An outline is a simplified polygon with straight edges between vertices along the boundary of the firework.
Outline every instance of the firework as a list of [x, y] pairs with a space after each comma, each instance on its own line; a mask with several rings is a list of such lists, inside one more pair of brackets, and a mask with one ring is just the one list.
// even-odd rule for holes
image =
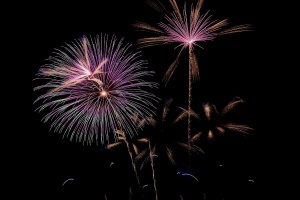
[[147, 70], [145, 60], [140, 59], [141, 55], [140, 52], [130, 53], [131, 44], [124, 44], [124, 38], [119, 40], [113, 35], [101, 34], [93, 38], [83, 37], [69, 44], [67, 44], [61, 49], [56, 49], [53, 56], [49, 57], [49, 63], [42, 66], [38, 72], [36, 78], [46, 82], [35, 87], [34, 90], [45, 90], [45, 93], [39, 96], [34, 103], [41, 103], [36, 110], [47, 112], [42, 120], [43, 122], [52, 121], [51, 129], [53, 128], [55, 132], [64, 133], [64, 137], [74, 138], [78, 141], [90, 144], [94, 142], [105, 144], [112, 142], [110, 135], [114, 135], [114, 140], [118, 140], [115, 130], [122, 130], [132, 138], [136, 133], [135, 126], [132, 120], [132, 116], [137, 113], [140, 118], [144, 118], [153, 114], [155, 109], [154, 103], [158, 101], [158, 97], [146, 90], [156, 88], [157, 84], [148, 80], [154, 73]]
[[[216, 136], [219, 135], [223, 136], [225, 132], [232, 132], [245, 134], [249, 134], [254, 129], [244, 124], [239, 124], [231, 121], [227, 119], [228, 114], [233, 111], [238, 104], [245, 103], [241, 98], [237, 97], [231, 101], [219, 112], [216, 107], [216, 106], [207, 102], [203, 103], [201, 113], [197, 114], [193, 112], [193, 116], [203, 124], [201, 131], [191, 137], [191, 141], [192, 143], [204, 138], [211, 140]], [[183, 110], [181, 117], [187, 116], [187, 110]]]
[[214, 20], [212, 15], [208, 12], [203, 12], [202, 10], [203, 0], [198, 0], [196, 6], [191, 6], [188, 11], [186, 4], [184, 4], [183, 11], [181, 11], [176, 1], [177, 0], [169, 0], [173, 10], [170, 12], [167, 11], [166, 7], [159, 2], [155, 4], [153, 1], [149, 1], [151, 6], [164, 15], [164, 21], [158, 23], [158, 28], [145, 23], [137, 23], [133, 26], [141, 30], [149, 31], [159, 35], [158, 36], [142, 38], [137, 41], [140, 47], [145, 47], [172, 43], [179, 44], [175, 47], [181, 47], [178, 55], [175, 60], [168, 69], [163, 79], [163, 83], [166, 85], [177, 67], [183, 52], [183, 50], [188, 49], [188, 72], [189, 76], [188, 81], [188, 128], [187, 132], [188, 136], [188, 141], [190, 141], [191, 135], [191, 122], [190, 115], [192, 96], [192, 82], [199, 80], [199, 71], [197, 58], [194, 51], [196, 46], [201, 47], [199, 43], [201, 43], [214, 40], [217, 36], [246, 31], [251, 30], [251, 26], [246, 24], [244, 25], [240, 25], [227, 28], [229, 19], [218, 20]]
[[213, 15], [211, 15], [209, 11], [205, 12], [201, 10], [203, 4], [203, 0], [198, 0], [196, 6], [191, 6], [190, 10], [188, 10], [186, 4], [184, 5], [183, 12], [181, 12], [175, 0], [169, 0], [172, 7], [173, 11], [169, 12], [167, 10], [160, 2], [156, 3], [152, 1], [149, 1], [150, 5], [165, 16], [163, 21], [158, 23], [158, 27], [157, 27], [141, 22], [136, 23], [132, 25], [140, 30], [149, 31], [159, 35], [158, 36], [148, 37], [139, 39], [137, 42], [141, 47], [146, 47], [165, 44], [176, 43], [179, 45], [175, 47], [182, 47], [176, 59], [168, 69], [163, 80], [167, 84], [177, 66], [183, 50], [187, 48], [189, 49], [189, 59], [191, 71], [191, 75], [194, 81], [199, 79], [199, 73], [196, 56], [193, 48], [197, 46], [202, 48], [199, 43], [214, 40], [217, 36], [240, 32], [251, 30], [251, 25], [247, 24], [235, 26], [227, 28], [229, 22], [228, 18], [221, 20], [213, 19]]
[[[143, 127], [145, 123], [154, 128], [155, 131], [150, 134], [152, 135], [148, 138], [143, 138], [139, 139], [144, 142], [142, 143], [148, 142], [148, 146], [136, 156], [136, 162], [141, 161], [140, 169], [142, 169], [149, 161], [151, 165], [152, 175], [154, 187], [156, 199], [158, 199], [158, 194], [156, 181], [155, 174], [155, 167], [153, 157], [157, 155], [157, 151], [160, 150], [166, 155], [168, 160], [173, 164], [171, 165], [176, 165], [177, 163], [174, 157], [173, 149], [178, 149], [185, 150], [195, 153], [199, 155], [203, 153], [202, 149], [197, 146], [193, 145], [189, 145], [183, 142], [175, 140], [167, 134], [166, 130], [170, 128], [168, 121], [169, 121], [168, 117], [169, 116], [170, 107], [174, 99], [169, 99], [165, 100], [161, 113], [159, 113], [159, 117], [152, 116], [145, 119], [140, 122], [139, 127]], [[170, 124], [172, 125], [178, 121], [173, 121], [175, 122]]]
[[[193, 152], [197, 154], [203, 154], [202, 149], [194, 145], [189, 145], [181, 141], [178, 141], [178, 139], [174, 139], [169, 136], [172, 132], [170, 127], [177, 123], [188, 114], [183, 114], [186, 112], [182, 112], [179, 117], [174, 120], [170, 119], [171, 115], [169, 113], [171, 105], [174, 99], [170, 98], [165, 101], [161, 111], [158, 116], [153, 116], [143, 120], [140, 122], [139, 126], [143, 126], [144, 122], [151, 126], [154, 130], [150, 130], [151, 134], [149, 134], [150, 138], [142, 138], [144, 143], [147, 141], [149, 142], [152, 141], [152, 146], [151, 150], [153, 155], [155, 155], [158, 148], [162, 150], [166, 154], [168, 159], [173, 165], [177, 164], [174, 157], [173, 149], [178, 149], [185, 150]], [[139, 167], [143, 168], [146, 162], [152, 161], [148, 155], [150, 149], [145, 147], [145, 150], [141, 151], [136, 158], [137, 161], [142, 160], [141, 166]], [[193, 112], [193, 116], [195, 115], [197, 116], [195, 112]]]

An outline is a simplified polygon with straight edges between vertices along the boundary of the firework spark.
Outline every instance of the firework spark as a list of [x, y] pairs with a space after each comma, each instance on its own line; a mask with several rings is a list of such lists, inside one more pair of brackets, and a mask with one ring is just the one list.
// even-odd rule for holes
[[62, 185], [63, 186], [69, 181], [75, 180], [72, 178], [70, 178], [65, 181], [64, 182]]
[[[163, 83], [167, 84], [177, 66], [183, 50], [188, 47], [189, 51], [189, 79], [188, 110], [190, 111], [191, 101], [191, 97], [192, 81], [195, 81], [199, 79], [199, 72], [198, 65], [194, 49], [195, 46], [201, 46], [197, 43], [214, 40], [217, 36], [251, 30], [249, 25], [241, 25], [228, 28], [224, 28], [228, 25], [228, 19], [220, 20], [213, 20], [212, 15], [207, 12], [202, 12], [201, 9], [203, 4], [203, 0], [198, 0], [196, 6], [191, 6], [189, 14], [185, 4], [182, 14], [175, 0], [169, 0], [170, 4], [172, 5], [173, 11], [165, 15], [165, 22], [159, 22], [157, 28], [145, 23], [137, 23], [133, 25], [142, 30], [150, 31], [160, 35], [156, 37], [144, 38], [138, 40], [138, 44], [143, 47], [172, 43], [178, 43], [181, 48], [179, 55], [171, 65], [167, 71], [163, 79]], [[151, 6], [162, 12], [167, 10], [162, 5], [151, 2]], [[188, 139], [190, 139], [190, 112], [188, 114]]]
[[178, 57], [176, 59], [167, 71], [163, 80], [166, 85], [175, 70], [184, 49], [189, 48], [189, 64], [191, 76], [194, 81], [199, 80], [199, 73], [197, 61], [194, 49], [197, 46], [202, 48], [199, 43], [203, 43], [207, 41], [212, 41], [218, 36], [223, 35], [251, 30], [251, 25], [247, 24], [235, 26], [227, 28], [229, 22], [228, 18], [221, 20], [213, 19], [213, 15], [211, 15], [209, 11], [205, 12], [202, 11], [203, 0], [198, 0], [196, 6], [191, 6], [189, 11], [185, 4], [182, 13], [177, 4], [176, 0], [169, 0], [173, 10], [169, 13], [164, 6], [158, 1], [157, 4], [153, 1], [149, 1], [150, 5], [165, 16], [163, 21], [158, 23], [158, 28], [146, 23], [139, 22], [132, 25], [140, 30], [149, 31], [159, 36], [148, 37], [139, 39], [137, 42], [140, 47], [146, 47], [174, 43], [179, 45], [175, 47], [181, 47]]
[[[148, 143], [148, 139], [144, 138], [128, 138], [124, 132], [120, 130], [115, 130], [118, 135], [118, 140], [117, 142], [106, 145], [106, 148], [111, 150], [124, 144], [126, 144], [126, 146], [128, 153], [130, 157], [132, 167], [134, 171], [137, 182], [140, 189], [144, 188], [142, 186], [141, 188], [140, 180], [138, 175], [138, 171], [136, 165], [134, 161], [135, 158], [140, 152], [137, 144]], [[153, 118], [154, 117], [150, 116], [139, 121], [137, 120], [139, 119], [137, 114], [136, 114], [132, 116], [132, 121], [134, 122], [137, 131], [141, 131], [146, 124], [152, 124], [153, 126]]]
[[204, 117], [197, 117], [197, 119], [203, 122], [204, 122], [205, 126], [201, 129], [201, 131], [196, 134], [191, 138], [191, 142], [194, 142], [198, 140], [202, 137], [204, 137], [208, 139], [208, 140], [212, 140], [217, 134], [223, 135], [226, 131], [239, 133], [246, 134], [250, 134], [248, 133], [254, 129], [248, 126], [249, 125], [239, 124], [228, 121], [227, 116], [229, 112], [233, 111], [236, 107], [238, 105], [245, 102], [241, 98], [237, 97], [230, 101], [219, 113], [215, 105], [209, 103], [205, 103], [202, 105], [203, 111], [202, 115], [198, 114]]
[[189, 176], [193, 178], [198, 182], [200, 181], [193, 175], [188, 173], [183, 173], [177, 172], [177, 174], [184, 176]]
[[[173, 98], [166, 99], [162, 108], [161, 113], [159, 113], [159, 117], [150, 117], [140, 122], [146, 123], [152, 127], [156, 131], [150, 133], [148, 138], [140, 138], [144, 141], [148, 142], [148, 146], [136, 156], [136, 162], [141, 161], [140, 168], [141, 169], [145, 168], [145, 164], [150, 162], [151, 166], [153, 182], [154, 186], [156, 200], [158, 199], [158, 194], [155, 173], [155, 168], [154, 157], [158, 157], [156, 153], [158, 149], [163, 151], [161, 152], [166, 155], [168, 160], [174, 165], [178, 165], [175, 159], [173, 150], [177, 149], [186, 150], [195, 153], [199, 155], [203, 153], [202, 149], [200, 147], [193, 145], [189, 145], [183, 142], [174, 139], [168, 135], [166, 130], [171, 127], [167, 125], [173, 125], [174, 123], [168, 124], [170, 115], [169, 113]], [[140, 124], [141, 128], [144, 126]]]
[[37, 79], [47, 82], [34, 88], [35, 90], [47, 89], [46, 93], [39, 96], [34, 103], [41, 102], [36, 111], [48, 111], [42, 120], [43, 122], [52, 121], [51, 130], [53, 127], [55, 132], [64, 132], [64, 137], [69, 136], [71, 141], [74, 137], [78, 141], [90, 144], [99, 141], [103, 144], [111, 142], [110, 135], [114, 135], [114, 140], [118, 140], [114, 130], [122, 130], [131, 137], [136, 134], [134, 123], [131, 118], [136, 113], [142, 118], [152, 115], [155, 109], [154, 102], [158, 101], [157, 97], [145, 89], [157, 88], [157, 84], [144, 79], [152, 76], [154, 72], [150, 71], [144, 66], [148, 63], [140, 58], [140, 52], [133, 53], [129, 51], [131, 46], [130, 44], [124, 44], [123, 39], [119, 40], [114, 36], [110, 37], [105, 33], [89, 39], [85, 36], [82, 38], [64, 46], [61, 50], [56, 49], [54, 55], [49, 58], [50, 63], [43, 65], [37, 74]]
[[136, 42], [142, 47], [146, 47], [164, 44], [174, 43], [178, 44], [177, 47], [181, 47], [178, 56], [168, 69], [163, 79], [163, 82], [166, 86], [178, 65], [184, 49], [188, 49], [188, 91], [188, 127], [187, 133], [188, 137], [186, 141], [190, 141], [191, 135], [191, 115], [190, 115], [192, 96], [192, 82], [199, 81], [199, 71], [197, 58], [194, 50], [196, 46], [201, 47], [199, 44], [207, 41], [213, 41], [217, 36], [246, 31], [251, 30], [251, 26], [246, 24], [244, 25], [240, 25], [227, 28], [229, 19], [218, 20], [214, 20], [212, 15], [208, 12], [203, 12], [202, 10], [203, 0], [198, 0], [196, 6], [191, 5], [190, 10], [188, 10], [185, 3], [182, 13], [176, 1], [177, 0], [168, 0], [172, 7], [172, 12], [168, 12], [164, 6], [159, 2], [156, 4], [151, 1], [150, 5], [164, 15], [164, 21], [158, 23], [158, 28], [145, 23], [135, 23], [133, 26], [141, 30], [149, 31], [159, 35], [158, 36], [148, 37], [140, 39]]
[[138, 174], [138, 172], [136, 166], [134, 162], [134, 158], [139, 152], [139, 150], [136, 144], [136, 143], [141, 142], [147, 142], [142, 139], [134, 139], [136, 138], [129, 139], [127, 138], [125, 133], [123, 131], [117, 130], [116, 131], [117, 135], [118, 133], [118, 142], [113, 143], [106, 145], [106, 148], [111, 150], [123, 144], [124, 142], [126, 145], [126, 146], [129, 156], [130, 156], [131, 164], [133, 168], [135, 175], [139, 188], [141, 188], [140, 180]]
[[[149, 133], [149, 138], [146, 137], [139, 140], [143, 139], [143, 141], [152, 142], [151, 149], [146, 148], [142, 151], [136, 156], [136, 161], [142, 160], [140, 167], [142, 169], [147, 162], [151, 161], [152, 157], [157, 156], [157, 149], [161, 149], [166, 155], [168, 160], [174, 165], [178, 165], [175, 159], [173, 150], [177, 149], [186, 150], [200, 155], [204, 153], [202, 149], [197, 146], [193, 145], [189, 145], [184, 142], [174, 139], [168, 134], [170, 130], [171, 126], [180, 121], [177, 117], [174, 121], [172, 120], [170, 119], [171, 115], [169, 114], [171, 103], [172, 105], [173, 99], [171, 98], [165, 100], [164, 104], [161, 111], [158, 116], [148, 118], [142, 122], [146, 123], [147, 121], [152, 123], [148, 123], [150, 127], [154, 128], [153, 132]], [[151, 158], [149, 155], [151, 154]], [[185, 117], [180, 117], [183, 118]]]

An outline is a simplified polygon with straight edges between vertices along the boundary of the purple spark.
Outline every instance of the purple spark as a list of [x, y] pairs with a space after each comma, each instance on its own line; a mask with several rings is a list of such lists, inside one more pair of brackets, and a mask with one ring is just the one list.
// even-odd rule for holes
[[209, 28], [216, 22], [211, 20], [211, 15], [208, 15], [208, 11], [205, 15], [200, 15], [191, 11], [190, 18], [193, 19], [190, 24], [188, 20], [186, 7], [184, 7], [183, 14], [183, 18], [177, 16], [175, 12], [171, 13], [171, 17], [167, 16], [165, 18], [168, 23], [159, 23], [159, 26], [163, 28], [166, 34], [165, 40], [171, 42], [177, 42], [186, 47], [192, 47], [198, 42], [202, 42], [206, 41], [213, 40], [216, 36], [215, 30]]
[[247, 24], [228, 27], [229, 22], [228, 18], [221, 20], [213, 19], [213, 15], [209, 14], [209, 11], [203, 12], [202, 10], [203, 0], [198, 0], [196, 5], [191, 5], [189, 10], [185, 3], [182, 11], [175, 0], [168, 0], [172, 7], [172, 11], [167, 11], [165, 7], [159, 2], [150, 1], [151, 6], [161, 13], [164, 17], [162, 21], [158, 23], [156, 27], [146, 23], [139, 22], [132, 25], [140, 30], [149, 31], [158, 35], [156, 36], [146, 37], [138, 40], [139, 47], [145, 47], [175, 43], [182, 47], [175, 61], [171, 64], [164, 77], [163, 81], [166, 85], [174, 72], [182, 55], [182, 51], [187, 48], [189, 52], [189, 72], [193, 81], [199, 80], [199, 72], [197, 60], [194, 50], [195, 45], [201, 47], [199, 43], [213, 40], [218, 36], [247, 31], [251, 31], [251, 26]]
[[52, 121], [51, 130], [53, 127], [55, 132], [63, 133], [72, 140], [74, 138], [78, 141], [82, 141], [90, 144], [95, 141], [98, 144], [99, 139], [103, 144], [112, 142], [109, 136], [113, 135], [115, 140], [117, 140], [115, 130], [122, 130], [131, 137], [136, 134], [135, 125], [132, 118], [135, 114], [142, 119], [154, 114], [155, 107], [153, 103], [159, 99], [145, 89], [157, 88], [157, 84], [144, 79], [152, 76], [154, 72], [148, 71], [144, 65], [148, 63], [144, 60], [140, 60], [140, 52], [134, 53], [129, 52], [130, 44], [123, 44], [123, 39], [117, 40], [115, 36], [110, 37], [105, 34], [96, 37], [89, 40], [85, 37], [64, 46], [62, 50], [56, 50], [53, 56], [48, 59], [51, 63], [43, 65], [37, 74], [38, 78], [47, 82], [34, 88], [34, 90], [47, 89], [45, 93], [39, 96], [34, 103], [40, 102], [41, 104], [36, 111], [48, 111], [42, 120], [43, 122]]

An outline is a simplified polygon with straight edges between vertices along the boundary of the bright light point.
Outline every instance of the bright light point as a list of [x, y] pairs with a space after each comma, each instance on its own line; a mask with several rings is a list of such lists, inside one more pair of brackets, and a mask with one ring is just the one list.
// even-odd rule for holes
[[100, 93], [100, 96], [103, 97], [107, 97], [108, 93], [104, 90], [103, 89]]
[[188, 43], [191, 44], [195, 41], [193, 40], [189, 40]]
[[247, 180], [250, 182], [254, 182], [254, 180]]
[[85, 70], [86, 75], [89, 76], [93, 74], [88, 70]]
[[84, 66], [80, 64], [78, 66], [82, 69], [85, 75], [88, 76], [92, 74], [91, 71]]
[[110, 165], [111, 166], [115, 163], [113, 162], [111, 162]]
[[186, 43], [189, 45], [191, 45], [196, 41], [192, 39], [188, 39], [190, 40], [186, 40]]

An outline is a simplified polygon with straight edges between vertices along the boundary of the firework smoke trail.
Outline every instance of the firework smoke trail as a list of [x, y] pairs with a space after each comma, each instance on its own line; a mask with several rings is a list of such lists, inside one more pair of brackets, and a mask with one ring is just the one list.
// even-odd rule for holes
[[212, 20], [212, 16], [208, 12], [202, 13], [201, 9], [203, 4], [203, 0], [198, 0], [196, 6], [191, 6], [189, 14], [185, 3], [182, 14], [175, 0], [169, 0], [173, 10], [170, 14], [163, 5], [159, 2], [156, 4], [151, 1], [150, 5], [165, 16], [166, 22], [159, 22], [157, 28], [145, 23], [138, 23], [134, 24], [135, 27], [144, 30], [159, 34], [159, 36], [139, 39], [138, 44], [142, 47], [146, 47], [163, 44], [175, 43], [179, 43], [178, 47], [182, 46], [178, 56], [170, 66], [165, 75], [163, 81], [166, 85], [175, 71], [181, 56], [184, 49], [188, 48], [189, 60], [188, 66], [189, 68], [189, 75], [188, 82], [189, 80], [188, 97], [188, 140], [189, 145], [191, 141], [191, 120], [190, 115], [192, 98], [192, 81], [194, 82], [199, 80], [199, 71], [198, 64], [194, 50], [195, 46], [202, 47], [196, 43], [214, 40], [217, 36], [246, 31], [251, 31], [251, 25], [241, 25], [228, 28], [224, 28], [228, 25], [228, 19], [218, 20]]
[[46, 89], [46, 93], [39, 96], [34, 103], [41, 102], [41, 105], [35, 110], [40, 111], [48, 111], [42, 120], [43, 122], [52, 121], [51, 129], [54, 128], [54, 132], [64, 132], [64, 136], [69, 136], [71, 141], [74, 137], [78, 141], [90, 144], [100, 140], [102, 144], [110, 142], [110, 134], [113, 134], [115, 141], [117, 137], [115, 133], [115, 129], [122, 130], [131, 137], [136, 134], [134, 122], [131, 120], [131, 116], [136, 113], [142, 118], [148, 117], [154, 113], [155, 107], [153, 103], [158, 101], [157, 97], [145, 90], [147, 89], [156, 88], [158, 84], [144, 80], [155, 73], [145, 68], [146, 60], [140, 60], [140, 52], [133, 53], [129, 51], [131, 44], [123, 44], [123, 39], [119, 40], [114, 36], [110, 37], [105, 33], [89, 39], [85, 36], [82, 38], [64, 46], [62, 50], [56, 49], [53, 56], [48, 59], [50, 63], [42, 66], [34, 80], [48, 81], [34, 88], [36, 90]]
[[[119, 136], [118, 137], [119, 142], [113, 143], [106, 145], [107, 150], [108, 149], [111, 149], [120, 145], [124, 142], [126, 145], [127, 150], [129, 154], [131, 160], [131, 164], [135, 173], [135, 175], [139, 188], [142, 189], [136, 166], [134, 159], [133, 153], [134, 151], [136, 157], [139, 153], [139, 149], [136, 143], [148, 143], [148, 139], [144, 138], [140, 138], [135, 140], [128, 140], [125, 133], [121, 130], [116, 130], [116, 132]], [[134, 114], [133, 118], [132, 118], [136, 125], [136, 130], [142, 130], [145, 125], [148, 124], [148, 123], [153, 125], [153, 116], [145, 118], [140, 121], [138, 121], [138, 116]], [[141, 195], [143, 196], [142, 192]]]
[[[137, 170], [136, 166], [134, 162], [134, 159], [133, 154], [131, 150], [130, 145], [128, 142], [127, 140], [126, 143], [129, 155], [130, 155], [131, 162], [135, 175], [138, 185], [140, 193], [142, 188], [141, 187], [140, 181]], [[140, 194], [143, 196], [143, 193]]]
[[130, 145], [126, 139], [125, 140], [126, 144], [128, 151], [128, 152], [130, 156], [132, 166], [134, 170], [135, 174], [138, 184], [139, 188], [141, 188], [141, 186], [138, 174], [135, 163], [134, 162], [133, 153], [132, 153]]
[[[132, 166], [134, 171], [135, 175], [138, 185], [139, 189], [141, 189], [141, 186], [138, 174], [134, 160], [133, 152], [132, 150], [132, 146], [129, 142], [127, 138], [125, 133], [122, 131], [117, 130], [116, 132], [120, 135], [119, 139], [121, 142], [121, 140], [125, 142], [128, 153], [130, 157], [131, 163]], [[122, 143], [120, 142], [116, 143], [110, 145], [107, 145], [107, 147], [108, 149], [114, 146], [116, 146]]]
[[157, 192], [156, 181], [154, 168], [153, 155], [152, 153], [150, 141], [149, 142], [149, 153], [151, 164], [152, 171], [152, 175], [154, 187], [156, 200], [158, 200], [158, 196]]
[[129, 187], [129, 200], [132, 200], [133, 192], [132, 193], [132, 189], [133, 188]]

